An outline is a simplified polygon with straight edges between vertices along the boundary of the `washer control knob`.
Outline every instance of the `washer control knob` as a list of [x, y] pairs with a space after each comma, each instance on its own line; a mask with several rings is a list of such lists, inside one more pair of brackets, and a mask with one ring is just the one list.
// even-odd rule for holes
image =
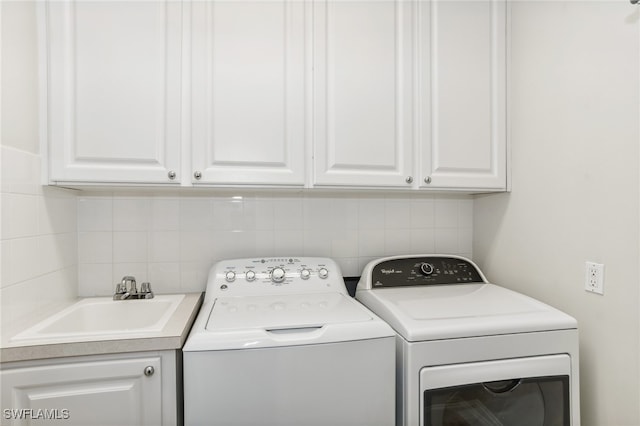
[[329, 271], [325, 268], [320, 268], [318, 272], [318, 276], [322, 279], [326, 279], [328, 277], [329, 273]]
[[311, 271], [308, 269], [302, 269], [300, 272], [300, 276], [303, 280], [307, 280], [309, 279], [311, 275]]
[[229, 271], [225, 273], [225, 278], [227, 282], [231, 282], [235, 281], [235, 279], [236, 275], [234, 271]]
[[427, 276], [431, 275], [434, 271], [434, 266], [428, 263], [424, 262], [420, 264], [420, 270], [422, 274]]
[[256, 279], [256, 275], [254, 271], [252, 270], [248, 270], [245, 275], [246, 282], [247, 281], [251, 282], [254, 281]]
[[272, 282], [277, 283], [281, 283], [285, 280], [286, 274], [286, 273], [284, 269], [280, 267], [276, 267], [271, 270], [271, 278]]

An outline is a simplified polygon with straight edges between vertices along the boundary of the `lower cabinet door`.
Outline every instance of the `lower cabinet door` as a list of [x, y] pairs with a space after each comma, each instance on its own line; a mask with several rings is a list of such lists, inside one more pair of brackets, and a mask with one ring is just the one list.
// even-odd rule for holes
[[133, 359], [70, 363], [35, 367], [28, 367], [4, 370], [0, 372], [2, 384], [2, 425], [25, 425], [34, 423], [63, 422], [65, 426], [72, 425], [88, 426], [93, 425], [162, 425], [161, 357], [148, 357]]

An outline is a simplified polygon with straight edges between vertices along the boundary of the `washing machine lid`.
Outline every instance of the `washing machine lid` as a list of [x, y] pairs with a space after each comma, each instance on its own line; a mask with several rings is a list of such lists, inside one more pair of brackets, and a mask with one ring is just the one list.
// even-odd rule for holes
[[443, 285], [392, 288], [358, 291], [355, 297], [393, 327], [397, 333], [409, 341], [421, 341], [555, 330], [576, 329], [578, 324], [572, 317], [541, 302], [516, 292], [488, 283]]
[[323, 293], [295, 294], [273, 296], [219, 297], [203, 307], [185, 346], [184, 351], [197, 351], [243, 349], [330, 343], [353, 341], [377, 338], [393, 338], [395, 332], [383, 321], [361, 304], [347, 295], [335, 292]]
[[357, 309], [345, 295], [338, 293], [322, 293], [320, 294], [306, 294], [286, 295], [277, 297], [271, 296], [221, 297], [216, 299], [210, 316], [206, 326], [207, 330], [228, 332], [251, 329], [279, 330], [321, 326], [329, 324], [344, 324], [371, 320], [372, 316], [367, 312], [361, 309]]

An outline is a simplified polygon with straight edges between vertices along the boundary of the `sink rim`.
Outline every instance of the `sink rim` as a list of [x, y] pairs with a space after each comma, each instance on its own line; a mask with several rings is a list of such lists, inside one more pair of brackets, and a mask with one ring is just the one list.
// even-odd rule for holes
[[[82, 298], [71, 305], [51, 315], [32, 326], [10, 338], [9, 342], [15, 344], [26, 342], [32, 344], [36, 341], [47, 343], [54, 341], [66, 342], [71, 341], [104, 340], [125, 339], [145, 337], [151, 337], [161, 332], [166, 326], [169, 320], [185, 297], [184, 293], [183, 294], [157, 295], [151, 299], [139, 299], [115, 301], [110, 297], [94, 297]], [[125, 329], [113, 328], [96, 331], [95, 330], [60, 332], [49, 332], [43, 331], [77, 311], [91, 305], [102, 305], [119, 304], [113, 306], [124, 306], [121, 304], [148, 304], [168, 301], [169, 305], [155, 323], [144, 327], [136, 327]]]

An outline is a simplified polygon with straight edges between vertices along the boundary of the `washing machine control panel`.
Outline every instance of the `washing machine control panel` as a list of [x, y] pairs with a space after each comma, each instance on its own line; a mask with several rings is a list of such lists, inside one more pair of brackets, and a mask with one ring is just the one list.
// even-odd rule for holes
[[373, 267], [371, 272], [372, 288], [381, 288], [426, 285], [437, 285], [460, 284], [484, 282], [482, 276], [476, 267], [468, 260], [456, 257], [434, 256], [426, 257], [412, 257], [398, 258], [382, 261]]
[[207, 284], [207, 295], [218, 294], [226, 296], [234, 296], [261, 295], [335, 291], [347, 293], [339, 266], [332, 259], [313, 257], [278, 257], [276, 258], [254, 258], [227, 260], [218, 262], [211, 268]]

